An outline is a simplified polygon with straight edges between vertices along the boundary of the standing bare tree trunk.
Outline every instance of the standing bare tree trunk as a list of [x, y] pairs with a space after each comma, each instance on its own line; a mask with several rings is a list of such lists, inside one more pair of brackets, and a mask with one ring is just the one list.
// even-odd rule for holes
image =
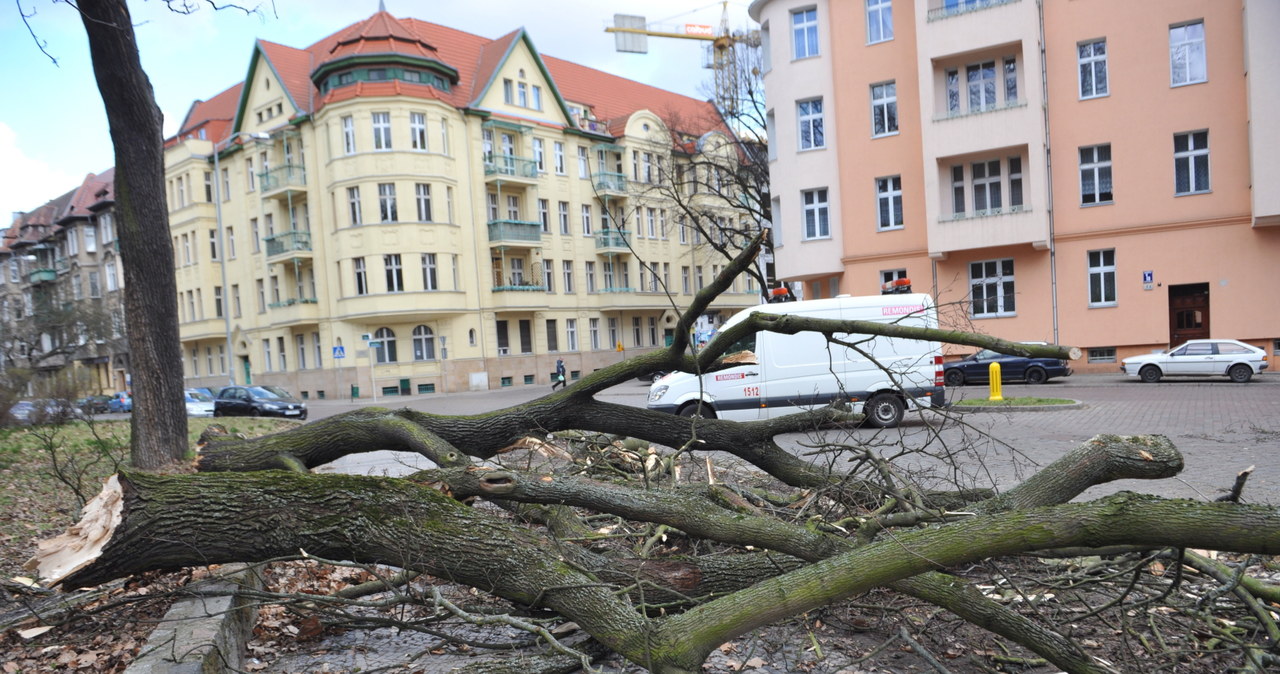
[[181, 350], [177, 324], [176, 285], [164, 187], [162, 116], [149, 81], [142, 67], [131, 19], [125, 0], [81, 0], [78, 6], [88, 38], [95, 75], [107, 115], [115, 153], [115, 188], [120, 253], [123, 261], [125, 310], [135, 402], [132, 423], [131, 458], [139, 469], [152, 470], [184, 458], [187, 451], [187, 428], [182, 392]]

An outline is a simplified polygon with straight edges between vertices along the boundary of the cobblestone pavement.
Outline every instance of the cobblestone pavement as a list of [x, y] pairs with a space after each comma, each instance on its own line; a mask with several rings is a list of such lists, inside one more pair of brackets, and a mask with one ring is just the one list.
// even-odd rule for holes
[[[912, 446], [942, 440], [954, 447], [971, 446], [969, 456], [985, 458], [984, 467], [972, 474], [1006, 488], [1096, 434], [1166, 434], [1182, 452], [1187, 466], [1178, 478], [1153, 482], [1125, 481], [1090, 490], [1081, 498], [1091, 498], [1123, 489], [1176, 497], [1213, 499], [1232, 484], [1237, 472], [1251, 465], [1256, 467], [1245, 491], [1246, 502], [1280, 504], [1280, 373], [1268, 373], [1245, 385], [1219, 381], [1166, 381], [1156, 384], [1141, 384], [1117, 375], [1077, 375], [1034, 387], [1006, 385], [1005, 397], [1032, 395], [1080, 400], [1079, 408], [1037, 412], [969, 412], [944, 422], [935, 414], [909, 419], [902, 428], [878, 432], [865, 429], [852, 430], [852, 439], [866, 443], [901, 440]], [[281, 659], [267, 672], [353, 672], [393, 666], [434, 643], [434, 639], [381, 631], [355, 633], [323, 643], [318, 650]], [[546, 388], [532, 386], [497, 391], [378, 401], [388, 407], [405, 406], [438, 413], [469, 413], [515, 405], [546, 393]], [[401, 474], [421, 465], [410, 456], [385, 452], [345, 459], [325, 470], [380, 474]], [[648, 385], [630, 381], [603, 393], [602, 399], [643, 407]], [[442, 672], [475, 660], [468, 656], [450, 655], [420, 658], [405, 671]], [[372, 402], [329, 401], [311, 404], [314, 419]], [[986, 387], [971, 386], [947, 391], [951, 399], [986, 397]], [[799, 452], [810, 437], [797, 435], [779, 439]], [[814, 672], [856, 672], [861, 670], [826, 667], [839, 659], [833, 658]], [[834, 440], [850, 440], [848, 433], [826, 431], [824, 437]], [[1012, 458], [1015, 448], [1028, 463], [1018, 467]], [[637, 671], [615, 663], [603, 671]], [[767, 666], [752, 671], [788, 671], [787, 667]], [[729, 671], [722, 662], [711, 664], [712, 671]], [[981, 437], [979, 430], [998, 440]]]

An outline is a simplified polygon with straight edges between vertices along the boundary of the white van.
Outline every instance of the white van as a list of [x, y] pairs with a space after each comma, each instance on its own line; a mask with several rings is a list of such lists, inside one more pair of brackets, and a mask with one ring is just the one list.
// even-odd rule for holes
[[[792, 335], [762, 331], [746, 336], [723, 352], [721, 363], [736, 363], [699, 376], [676, 371], [652, 383], [647, 408], [682, 415], [745, 421], [767, 419], [820, 407], [837, 400], [849, 401], [853, 411], [867, 414], [867, 423], [877, 427], [894, 427], [900, 423], [906, 410], [945, 406], [945, 395], [942, 350], [938, 342], [858, 335], [836, 335], [845, 342], [855, 343], [875, 361], [853, 349], [828, 343], [821, 332], [803, 332]], [[835, 320], [861, 320], [930, 328], [938, 327], [937, 307], [928, 294], [893, 294], [876, 296], [851, 297], [769, 304], [740, 311], [723, 325], [723, 331], [747, 318], [751, 312], [794, 315]]]

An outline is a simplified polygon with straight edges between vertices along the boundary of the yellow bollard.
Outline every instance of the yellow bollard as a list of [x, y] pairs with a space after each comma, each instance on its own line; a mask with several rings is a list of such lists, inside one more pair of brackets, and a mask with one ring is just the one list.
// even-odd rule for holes
[[990, 390], [989, 401], [1003, 401], [1002, 393], [1001, 368], [999, 362], [992, 362], [989, 367], [989, 384]]

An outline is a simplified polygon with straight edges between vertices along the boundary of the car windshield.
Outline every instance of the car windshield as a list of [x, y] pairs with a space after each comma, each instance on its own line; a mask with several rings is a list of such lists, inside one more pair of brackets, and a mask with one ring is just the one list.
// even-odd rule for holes
[[247, 389], [254, 398], [263, 399], [293, 400], [292, 396], [282, 389], [272, 386], [259, 386], [257, 387], [250, 387]]
[[210, 402], [213, 400], [211, 396], [201, 391], [193, 391], [186, 391], [186, 396], [188, 400], [199, 402]]

